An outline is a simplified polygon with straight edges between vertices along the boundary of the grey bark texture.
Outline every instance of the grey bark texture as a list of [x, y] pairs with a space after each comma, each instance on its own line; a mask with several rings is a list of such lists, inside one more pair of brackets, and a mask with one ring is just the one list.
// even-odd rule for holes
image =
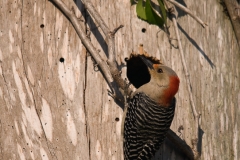
[[[121, 106], [117, 105], [107, 93], [108, 86], [100, 71], [98, 71], [93, 61], [82, 44], [68, 19], [50, 2], [41, 0], [37, 1], [25, 0], [8, 1], [0, 0], [0, 132], [0, 159], [46, 159], [113, 160], [123, 160], [121, 132], [122, 110]], [[187, 1], [178, 0], [181, 4], [185, 5], [209, 25], [205, 29], [189, 16], [179, 10], [178, 21], [183, 48], [190, 74], [191, 84], [194, 100], [196, 104], [197, 111], [201, 113], [199, 138], [200, 142], [198, 146], [202, 160], [227, 159], [239, 160], [240, 156], [240, 109], [240, 51], [231, 22], [223, 12], [223, 8], [218, 1]], [[91, 0], [94, 5], [108, 26], [112, 30], [122, 24], [125, 27], [117, 32], [115, 42], [116, 55], [119, 66], [125, 77], [126, 69], [124, 58], [129, 56], [132, 50], [137, 51], [139, 44], [143, 44], [146, 51], [152, 55], [162, 59], [163, 63], [174, 69], [180, 78], [180, 88], [176, 97], [177, 101], [175, 116], [171, 128], [178, 135], [191, 146], [191, 140], [195, 134], [194, 121], [182, 65], [176, 40], [174, 46], [170, 45], [166, 34], [156, 26], [150, 25], [137, 18], [135, 11], [135, 6], [131, 6], [129, 0], [120, 1], [104, 0]], [[79, 17], [79, 21], [89, 34], [91, 41], [97, 49], [101, 50], [99, 54], [107, 54], [107, 43], [101, 31], [83, 6], [79, 0], [75, 2], [67, 0], [63, 0], [65, 4], [74, 9], [75, 14]], [[165, 143], [157, 153], [154, 159], [158, 160], [173, 159], [187, 159], [167, 138]], [[171, 38], [176, 38], [172, 22], [168, 21], [170, 28]]]

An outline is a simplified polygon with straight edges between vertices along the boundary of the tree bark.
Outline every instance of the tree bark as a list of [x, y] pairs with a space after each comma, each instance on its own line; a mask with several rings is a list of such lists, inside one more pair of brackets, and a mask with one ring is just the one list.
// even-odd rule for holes
[[[115, 103], [113, 99], [108, 96], [106, 81], [85, 49], [68, 19], [49, 1], [8, 1], [0, 0], [0, 114], [0, 159], [84, 159], [101, 160], [114, 159], [118, 160], [123, 159], [121, 134], [122, 106]], [[230, 21], [222, 11], [222, 6], [216, 1], [200, 1], [196, 4], [193, 0], [180, 1], [208, 24], [205, 29], [189, 16], [180, 11], [178, 17], [178, 26], [180, 30], [180, 36], [185, 54], [187, 66], [189, 70], [192, 90], [197, 109], [201, 113], [199, 138], [200, 142], [198, 148], [201, 154], [201, 159], [239, 159], [240, 155], [239, 129], [240, 125], [240, 112], [238, 108], [240, 104], [240, 50]], [[166, 34], [156, 26], [148, 24], [136, 17], [135, 6], [130, 6], [130, 1], [91, 0], [94, 5], [111, 30], [121, 25], [125, 26], [115, 34], [115, 45], [117, 61], [123, 72], [122, 77], [126, 74], [124, 58], [129, 56], [132, 50], [137, 51], [139, 44], [143, 44], [146, 51], [152, 55], [162, 59], [163, 63], [174, 69], [180, 78], [180, 89], [176, 97], [177, 103], [175, 115], [171, 129], [191, 146], [191, 140], [195, 134], [194, 121], [191, 108], [184, 74], [179, 52], [177, 48], [177, 42], [173, 41], [174, 46], [170, 45]], [[79, 21], [89, 35], [90, 40], [97, 49], [101, 50], [99, 54], [108, 56], [107, 43], [101, 31], [79, 0], [75, 2], [64, 0], [69, 8], [74, 8], [73, 12], [79, 17]], [[166, 139], [165, 143], [157, 153], [154, 159], [187, 159], [172, 142]], [[176, 38], [172, 22], [169, 20], [171, 38]]]

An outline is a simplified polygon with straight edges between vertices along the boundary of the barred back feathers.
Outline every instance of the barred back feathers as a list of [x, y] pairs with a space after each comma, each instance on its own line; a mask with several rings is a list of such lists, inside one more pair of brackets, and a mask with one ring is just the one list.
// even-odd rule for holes
[[160, 106], [155, 102], [149, 98], [146, 94], [142, 93], [138, 93], [130, 100], [128, 108], [126, 118], [124, 124], [124, 160], [147, 160], [151, 159], [162, 144], [166, 136], [166, 133], [170, 127], [172, 121], [174, 116], [175, 106], [176, 101], [174, 97], [171, 106], [167, 108]]

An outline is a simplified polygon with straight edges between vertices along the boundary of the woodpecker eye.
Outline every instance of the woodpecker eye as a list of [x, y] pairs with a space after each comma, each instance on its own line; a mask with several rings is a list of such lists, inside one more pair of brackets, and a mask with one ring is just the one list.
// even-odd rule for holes
[[160, 67], [157, 71], [159, 73], [163, 73], [163, 71]]

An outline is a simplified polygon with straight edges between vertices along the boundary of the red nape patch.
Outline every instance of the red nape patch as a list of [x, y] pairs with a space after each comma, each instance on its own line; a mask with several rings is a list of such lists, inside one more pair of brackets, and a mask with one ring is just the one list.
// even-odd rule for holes
[[178, 77], [176, 76], [170, 76], [169, 79], [169, 86], [164, 92], [164, 103], [168, 105], [170, 104], [173, 97], [174, 97], [178, 90], [180, 81]]

